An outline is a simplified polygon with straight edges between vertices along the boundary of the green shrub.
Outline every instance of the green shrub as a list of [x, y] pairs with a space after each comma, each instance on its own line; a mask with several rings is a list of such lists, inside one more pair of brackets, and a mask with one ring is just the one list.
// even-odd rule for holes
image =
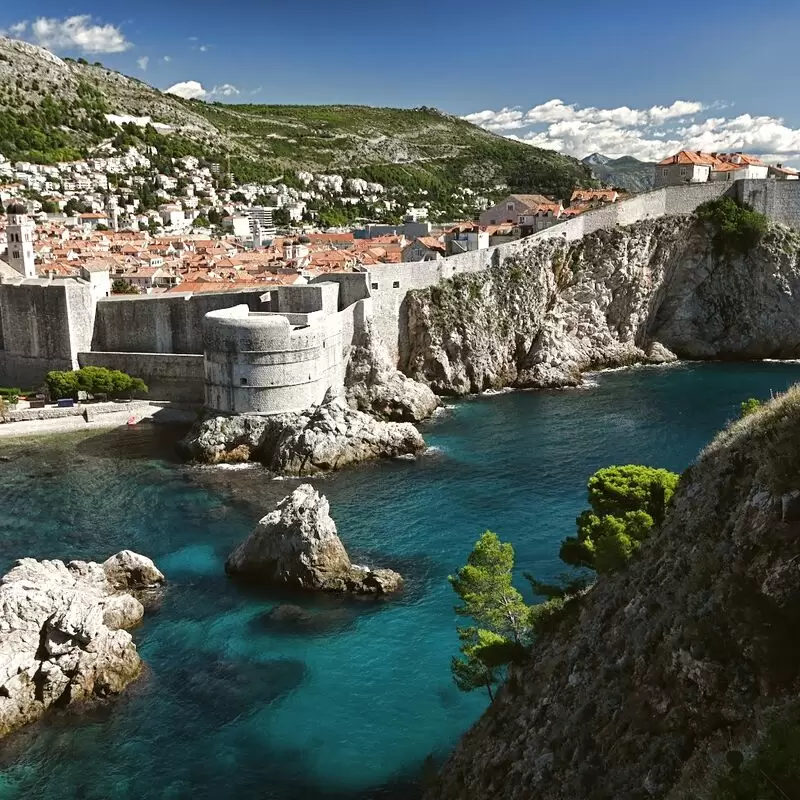
[[726, 196], [701, 204], [695, 211], [697, 218], [712, 225], [715, 229], [714, 241], [719, 251], [731, 250], [746, 253], [759, 242], [768, 229], [768, 221], [767, 217], [748, 206], [739, 203]]
[[677, 486], [679, 475], [665, 470], [639, 465], [610, 466], [597, 471], [588, 481], [588, 498], [590, 507], [577, 518], [577, 536], [566, 538], [561, 546], [560, 557], [564, 562], [573, 566], [591, 568], [603, 574], [622, 568], [649, 534], [654, 524], [660, 524], [663, 520], [666, 507]]
[[763, 404], [762, 401], [755, 398], [750, 398], [740, 404], [740, 418], [743, 418], [755, 412], [761, 408]]
[[45, 382], [52, 399], [70, 398], [77, 398], [79, 391], [84, 391], [90, 394], [106, 394], [114, 396], [126, 395], [131, 396], [135, 393], [143, 394], [148, 392], [148, 387], [141, 378], [131, 376], [119, 370], [111, 370], [101, 367], [89, 366], [76, 371], [53, 371], [47, 374]]

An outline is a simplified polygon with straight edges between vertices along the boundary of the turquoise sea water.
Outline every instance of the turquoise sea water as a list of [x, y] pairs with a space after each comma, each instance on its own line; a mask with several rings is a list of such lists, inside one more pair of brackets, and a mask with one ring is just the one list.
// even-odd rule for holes
[[328, 497], [343, 540], [355, 561], [395, 568], [408, 579], [403, 597], [383, 603], [290, 597], [310, 613], [302, 622], [279, 622], [264, 615], [284, 598], [241, 588], [224, 576], [223, 560], [254, 524], [296, 482], [270, 480], [262, 470], [192, 470], [164, 459], [173, 446], [167, 431], [144, 428], [91, 436], [77, 434], [19, 444], [0, 441], [0, 452], [13, 458], [0, 466], [0, 570], [20, 556], [102, 559], [125, 547], [150, 555], [168, 576], [168, 591], [134, 634], [148, 668], [145, 676], [103, 713], [56, 718], [7, 739], [0, 748], [0, 798], [101, 798], [109, 800], [161, 798], [412, 798], [423, 760], [443, 756], [486, 705], [483, 694], [461, 695], [450, 681], [449, 661], [457, 646], [452, 593], [445, 578], [462, 563], [479, 533], [490, 527], [515, 545], [519, 570], [550, 578], [562, 571], [556, 551], [584, 504], [587, 476], [606, 464], [636, 462], [682, 470], [749, 395], [764, 398], [800, 379], [799, 364], [694, 365], [603, 373], [589, 389], [548, 393], [511, 393], [465, 401], [447, 410], [424, 430], [432, 451], [420, 459], [367, 466], [314, 482]]

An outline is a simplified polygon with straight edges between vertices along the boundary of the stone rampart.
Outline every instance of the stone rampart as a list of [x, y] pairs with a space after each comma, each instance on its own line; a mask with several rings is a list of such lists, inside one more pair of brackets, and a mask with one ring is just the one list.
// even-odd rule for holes
[[121, 296], [98, 301], [91, 347], [92, 351], [114, 352], [203, 354], [202, 321], [207, 312], [245, 303], [252, 311], [262, 310], [261, 297], [265, 289], [243, 291], [200, 294], [172, 294], [154, 297], [142, 296]]
[[135, 353], [126, 352], [83, 352], [78, 354], [79, 366], [95, 366], [121, 370], [130, 375], [142, 378], [149, 388], [148, 398], [154, 400], [188, 403], [202, 405], [205, 397], [203, 356], [194, 354]]
[[[523, 239], [434, 261], [376, 265], [370, 268], [370, 285], [375, 311], [375, 325], [392, 358], [397, 359], [403, 348], [406, 329], [404, 318], [404, 301], [408, 290], [427, 288], [458, 273], [467, 273], [485, 270], [493, 264], [521, 255], [524, 249], [537, 241], [559, 238], [572, 242], [587, 234], [601, 229], [630, 224], [667, 215], [689, 215], [703, 202], [728, 194], [737, 194], [738, 183], [712, 183], [665, 187], [590, 211]], [[767, 184], [765, 191], [769, 197], [786, 195], [787, 199], [766, 207], [775, 221], [800, 227], [800, 185], [793, 191], [768, 189], [773, 185], [799, 182], [759, 181], [746, 183]], [[788, 197], [797, 197], [798, 211], [793, 215], [791, 202]]]
[[309, 287], [284, 287], [310, 290], [304, 300], [302, 291], [293, 291], [280, 301], [291, 308], [308, 307], [309, 313], [291, 312], [286, 315], [252, 312], [246, 304], [210, 312], [205, 317], [203, 334], [205, 359], [206, 406], [216, 411], [226, 413], [276, 414], [302, 410], [321, 402], [330, 387], [342, 392], [348, 354], [355, 335], [363, 329], [365, 320], [371, 312], [370, 299], [357, 301], [344, 310], [326, 314], [322, 310], [310, 309], [321, 300], [322, 306], [336, 308], [337, 282]]
[[35, 279], [19, 283], [0, 284], [0, 323], [2, 347], [0, 351], [0, 384], [33, 388], [40, 386], [49, 370], [77, 368], [77, 352], [89, 347], [94, 306], [89, 284], [76, 279], [56, 280]]

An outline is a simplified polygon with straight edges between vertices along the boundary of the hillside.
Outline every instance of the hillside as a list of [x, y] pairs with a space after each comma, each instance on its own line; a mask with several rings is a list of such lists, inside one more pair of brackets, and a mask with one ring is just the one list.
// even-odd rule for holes
[[651, 190], [654, 185], [654, 163], [641, 161], [631, 156], [625, 156], [615, 159], [608, 158], [600, 154], [595, 153], [581, 160], [583, 164], [589, 167], [595, 178], [605, 184], [633, 193], [637, 193]]
[[300, 170], [315, 172], [336, 172], [347, 177], [361, 177], [387, 184], [442, 191], [461, 186], [487, 190], [504, 185], [516, 191], [532, 191], [568, 197], [574, 185], [592, 185], [591, 170], [574, 159], [499, 137], [465, 121], [430, 108], [394, 109], [353, 106], [294, 106], [228, 105], [185, 100], [166, 94], [138, 80], [107, 69], [100, 64], [63, 60], [39, 47], [0, 36], [0, 153], [10, 158], [44, 163], [76, 157], [120, 130], [108, 122], [106, 115], [148, 117], [161, 134], [166, 134], [175, 150], [219, 161], [230, 155], [233, 172], [239, 181], [269, 181]]

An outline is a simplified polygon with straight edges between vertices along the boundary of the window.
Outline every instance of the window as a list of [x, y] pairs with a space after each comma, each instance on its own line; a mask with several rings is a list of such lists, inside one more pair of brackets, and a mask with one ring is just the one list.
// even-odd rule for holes
[[248, 379], [244, 377], [243, 376], [240, 380], [242, 386], [247, 386], [248, 384]]
[[685, 167], [681, 167], [679, 173], [681, 177], [685, 177], [687, 173], [687, 169]]
[[378, 283], [371, 283], [371, 287], [373, 290], [377, 290], [378, 288]]
[[12, 254], [12, 257], [16, 259], [20, 257], [19, 251], [15, 250]]
[[393, 284], [393, 288], [398, 289], [396, 288], [400, 288], [400, 282], [398, 281], [394, 281]]
[[507, 203], [507, 211], [514, 211], [514, 204], [512, 203]]
[[669, 173], [669, 169], [668, 168], [664, 168], [662, 171], [662, 175], [665, 177], [667, 177]]

